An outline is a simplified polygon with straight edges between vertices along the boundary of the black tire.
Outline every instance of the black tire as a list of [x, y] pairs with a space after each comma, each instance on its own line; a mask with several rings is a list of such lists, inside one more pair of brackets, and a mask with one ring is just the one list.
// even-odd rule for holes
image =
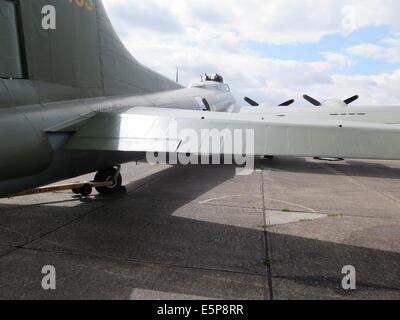
[[[99, 194], [104, 195], [108, 195], [116, 193], [121, 191], [122, 183], [122, 177], [119, 173], [117, 179], [116, 183], [109, 187], [97, 187], [96, 189]], [[95, 182], [105, 182], [112, 181], [117, 172], [117, 169], [113, 168], [108, 169], [104, 170], [98, 172], [95, 177]]]
[[72, 192], [75, 194], [80, 194], [80, 190], [78, 189], [72, 189]]
[[86, 185], [82, 186], [79, 190], [79, 194], [80, 192], [81, 196], [86, 197], [90, 196], [92, 194], [93, 188], [89, 185]]

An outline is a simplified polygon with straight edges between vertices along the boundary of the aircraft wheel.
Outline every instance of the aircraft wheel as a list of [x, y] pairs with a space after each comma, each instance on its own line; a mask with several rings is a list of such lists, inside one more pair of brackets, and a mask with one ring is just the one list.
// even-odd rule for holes
[[93, 190], [93, 188], [89, 185], [85, 185], [83, 186], [79, 189], [79, 193], [84, 197], [87, 197], [91, 195]]
[[275, 158], [274, 156], [268, 155], [263, 157], [265, 158], [263, 159], [270, 160], [271, 160]]
[[111, 186], [107, 187], [100, 187], [96, 188], [97, 192], [98, 192], [102, 195], [108, 195], [121, 191], [122, 183], [122, 177], [118, 169], [114, 168], [110, 168], [110, 169], [103, 170], [98, 172], [95, 177], [95, 182], [103, 182], [114, 181], [115, 176], [117, 175], [115, 181]]
[[72, 189], [72, 192], [75, 194], [80, 194], [80, 190], [78, 189]]

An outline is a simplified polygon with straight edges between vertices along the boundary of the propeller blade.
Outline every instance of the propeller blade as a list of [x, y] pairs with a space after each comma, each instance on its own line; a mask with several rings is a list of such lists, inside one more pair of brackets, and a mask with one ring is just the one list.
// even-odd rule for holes
[[280, 106], [289, 106], [293, 104], [294, 102], [295, 104], [295, 100], [293, 99], [290, 100], [285, 102], [279, 105]]
[[258, 107], [259, 105], [259, 103], [255, 102], [255, 101], [247, 97], [245, 97], [244, 100], [250, 105], [254, 107]]
[[310, 103], [315, 106], [322, 106], [322, 103], [315, 99], [307, 95], [303, 95], [303, 98]]
[[348, 105], [354, 102], [359, 99], [359, 96], [357, 95], [354, 96], [345, 100], [344, 101], [345, 104]]

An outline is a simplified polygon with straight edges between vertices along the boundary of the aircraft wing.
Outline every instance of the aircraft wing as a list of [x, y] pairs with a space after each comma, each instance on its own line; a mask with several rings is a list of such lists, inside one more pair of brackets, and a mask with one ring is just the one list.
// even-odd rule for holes
[[[196, 111], [137, 107], [123, 110], [98, 113], [84, 123], [64, 145], [63, 149], [127, 152], [149, 152], [188, 153], [202, 155], [221, 154], [256, 156], [270, 155], [281, 156], [302, 156], [306, 157], [323, 156], [346, 158], [375, 159], [400, 159], [400, 125], [373, 124], [356, 122], [307, 119], [291, 117], [265, 116], [258, 114], [200, 112]], [[209, 143], [212, 131], [217, 137], [214, 143]], [[58, 128], [58, 132], [63, 132], [64, 128]]]

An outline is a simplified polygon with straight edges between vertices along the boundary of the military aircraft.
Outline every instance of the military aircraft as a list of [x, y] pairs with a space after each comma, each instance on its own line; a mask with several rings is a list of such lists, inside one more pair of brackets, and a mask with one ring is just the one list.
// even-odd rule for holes
[[359, 99], [358, 95], [353, 96], [345, 100], [335, 99], [328, 99], [322, 102], [310, 96], [305, 94], [304, 99], [311, 104], [312, 107], [293, 107], [294, 99], [285, 102], [278, 106], [273, 106], [266, 104], [260, 104], [252, 99], [247, 97], [243, 99], [251, 106], [246, 106], [241, 108], [240, 112], [245, 113], [262, 114], [271, 116], [286, 117], [298, 117], [310, 119], [337, 120], [353, 121], [370, 123], [393, 124], [400, 124], [399, 106], [353, 106], [351, 104]]
[[[240, 107], [220, 75], [208, 76], [188, 89], [140, 64], [126, 49], [115, 32], [100, 0], [0, 0], [0, 197], [6, 197], [30, 189], [97, 171], [94, 181], [113, 181], [97, 190], [103, 195], [118, 191], [123, 180], [117, 166], [145, 158], [148, 152], [161, 153], [209, 155], [232, 153], [247, 153], [252, 156], [274, 155], [281, 156], [315, 156], [382, 159], [400, 159], [400, 109], [393, 107], [345, 107], [346, 103], [320, 103], [310, 112], [285, 106], [270, 108], [263, 106]], [[170, 122], [175, 123], [179, 132], [189, 129], [199, 134], [205, 129], [230, 130], [252, 130], [254, 148], [249, 150], [244, 142], [238, 150], [228, 151], [221, 139], [219, 148], [207, 149], [207, 144], [187, 144], [179, 134], [172, 138], [168, 133]], [[56, 15], [56, 21], [46, 21], [51, 14]]]

